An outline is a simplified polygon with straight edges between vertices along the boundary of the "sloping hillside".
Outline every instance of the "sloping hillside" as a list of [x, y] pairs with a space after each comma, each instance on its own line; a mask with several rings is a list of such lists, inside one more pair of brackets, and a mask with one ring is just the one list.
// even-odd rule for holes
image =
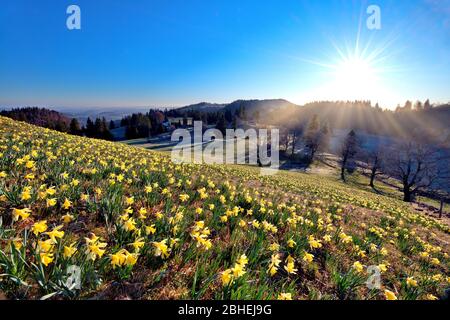
[[[442, 296], [449, 285], [449, 227], [415, 212], [402, 202], [355, 189], [327, 178], [304, 174], [283, 172], [277, 175], [262, 177], [256, 168], [240, 166], [175, 165], [167, 155], [125, 145], [68, 135], [0, 117], [0, 212], [2, 220], [0, 231], [0, 294], [12, 298], [47, 298], [166, 299], [171, 298], [216, 299], [435, 299]], [[80, 290], [68, 288], [67, 269], [70, 265], [81, 270]], [[370, 289], [364, 284], [375, 267], [381, 272], [381, 286]]]

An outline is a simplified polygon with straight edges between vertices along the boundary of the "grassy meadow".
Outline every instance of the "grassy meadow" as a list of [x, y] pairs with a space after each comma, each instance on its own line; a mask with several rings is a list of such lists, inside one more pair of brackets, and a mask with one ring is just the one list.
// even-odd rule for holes
[[[359, 187], [354, 183], [345, 184], [332, 177], [281, 171], [275, 176], [260, 176], [258, 168], [248, 166], [176, 164], [171, 161], [170, 154], [116, 143], [65, 134], [0, 117], [0, 296], [12, 299], [250, 299], [359, 299], [394, 300], [439, 299], [450, 285], [450, 227], [443, 222], [421, 214], [396, 198], [377, 194]], [[80, 271], [80, 288], [71, 288], [67, 270], [75, 265]], [[366, 285], [374, 265], [381, 273], [381, 286], [373, 289]]]

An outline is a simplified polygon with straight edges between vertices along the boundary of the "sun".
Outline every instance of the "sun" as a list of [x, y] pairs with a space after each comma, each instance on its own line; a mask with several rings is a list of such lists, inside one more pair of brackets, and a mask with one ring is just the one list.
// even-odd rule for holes
[[359, 56], [352, 56], [354, 55], [340, 59], [332, 69], [332, 79], [334, 80], [332, 84], [332, 89], [335, 95], [350, 99], [358, 99], [369, 96], [378, 90], [379, 84], [376, 67], [371, 64], [370, 60], [364, 58]]
[[376, 42], [371, 39], [367, 41], [362, 41], [360, 35], [360, 30], [353, 45], [346, 41], [337, 42], [330, 40], [332, 50], [328, 52], [324, 50], [325, 56], [318, 60], [315, 58], [302, 60], [317, 67], [316, 82], [304, 93], [302, 97], [304, 101], [313, 100], [340, 101], [369, 100], [374, 103], [379, 103], [387, 108], [393, 108], [400, 98], [398, 93], [392, 89], [393, 80], [398, 76], [402, 69], [397, 65], [393, 59], [394, 54], [390, 47], [394, 40], [388, 39]]
[[340, 55], [339, 59], [331, 66], [330, 79], [329, 92], [333, 97], [344, 100], [365, 100], [377, 95], [381, 94], [382, 82], [379, 76], [380, 73], [379, 66], [375, 64], [372, 60], [359, 54], [356, 51], [351, 54], [345, 55]]

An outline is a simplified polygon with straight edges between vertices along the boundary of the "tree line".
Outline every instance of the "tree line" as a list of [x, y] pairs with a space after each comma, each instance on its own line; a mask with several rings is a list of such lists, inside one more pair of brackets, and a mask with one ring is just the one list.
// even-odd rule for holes
[[[236, 129], [238, 118], [244, 119], [248, 119], [244, 106], [234, 111], [225, 109], [218, 111], [204, 111], [193, 109], [173, 109], [167, 110], [151, 109], [146, 113], [136, 113], [123, 117], [120, 121], [120, 127], [125, 127], [125, 135], [126, 139], [146, 138], [151, 136], [155, 136], [162, 133], [175, 129], [188, 126], [188, 118], [194, 121], [201, 121], [205, 130], [208, 125], [214, 126], [224, 134], [227, 128], [232, 127]], [[169, 118], [179, 118], [183, 121], [168, 124]], [[110, 130], [116, 127], [113, 121], [110, 125]], [[167, 126], [163, 125], [167, 122]]]
[[403, 107], [398, 107], [396, 111], [382, 109], [377, 103], [373, 107], [370, 101], [320, 101], [307, 104], [303, 106], [291, 106], [266, 113], [261, 116], [262, 121], [266, 124], [282, 128], [293, 128], [305, 127], [311, 118], [316, 114], [321, 122], [328, 122], [331, 130], [352, 128], [358, 131], [362, 131], [370, 134], [381, 135], [403, 138], [407, 138], [413, 133], [417, 135], [422, 141], [432, 142], [441, 139], [441, 135], [447, 131], [450, 120], [450, 105], [445, 105], [433, 106], [428, 100], [424, 103], [417, 102], [414, 106], [413, 102], [407, 101]]
[[71, 120], [69, 128], [70, 128], [69, 133], [72, 134], [77, 135], [106, 140], [113, 140], [113, 136], [109, 129], [109, 127], [105, 118], [97, 118], [93, 121], [88, 117], [87, 121], [85, 126], [81, 126], [78, 120], [75, 117]]
[[76, 118], [70, 118], [56, 111], [44, 108], [32, 107], [25, 107], [23, 108], [16, 108], [9, 110], [4, 110], [0, 112], [0, 115], [11, 118], [15, 120], [29, 123], [35, 125], [54, 130], [71, 134], [107, 140], [112, 140], [113, 138], [108, 126], [105, 118], [96, 118], [93, 122], [89, 117], [85, 126], [82, 126]]
[[51, 110], [43, 108], [33, 107], [26, 107], [24, 108], [16, 108], [9, 110], [1, 110], [0, 115], [3, 116], [8, 117], [18, 121], [21, 121], [46, 128], [63, 132], [68, 132], [69, 130], [70, 118], [67, 117], [56, 111]]

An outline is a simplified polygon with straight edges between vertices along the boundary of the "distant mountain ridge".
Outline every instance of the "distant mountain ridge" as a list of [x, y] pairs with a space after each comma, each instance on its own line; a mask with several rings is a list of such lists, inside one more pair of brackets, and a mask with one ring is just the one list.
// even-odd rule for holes
[[221, 110], [228, 105], [226, 104], [211, 103], [205, 102], [201, 102], [199, 103], [190, 105], [178, 108], [175, 109], [182, 112], [185, 111], [192, 111], [211, 112], [216, 112]]
[[247, 112], [253, 112], [257, 110], [261, 112], [268, 112], [276, 110], [281, 108], [294, 107], [299, 107], [299, 106], [284, 99], [271, 99], [257, 100], [259, 99], [246, 100], [240, 99], [227, 104], [219, 104], [215, 103], [203, 102], [196, 104], [191, 105], [178, 108], [175, 109], [180, 112], [189, 111], [214, 112], [223, 111], [229, 111], [234, 112], [244, 107]]
[[125, 116], [133, 113], [146, 112], [149, 110], [149, 107], [138, 107], [108, 108], [104, 107], [76, 108], [58, 108], [54, 108], [54, 109], [70, 118], [77, 118], [82, 124], [86, 124], [88, 117], [92, 120], [98, 118], [104, 118], [108, 121], [112, 120], [114, 121], [122, 119]]
[[245, 108], [246, 112], [254, 112], [257, 110], [261, 112], [268, 112], [275, 111], [282, 108], [295, 107], [299, 107], [299, 106], [286, 100], [282, 99], [267, 99], [265, 100], [237, 100], [227, 105], [225, 109], [233, 112], [241, 108]]

